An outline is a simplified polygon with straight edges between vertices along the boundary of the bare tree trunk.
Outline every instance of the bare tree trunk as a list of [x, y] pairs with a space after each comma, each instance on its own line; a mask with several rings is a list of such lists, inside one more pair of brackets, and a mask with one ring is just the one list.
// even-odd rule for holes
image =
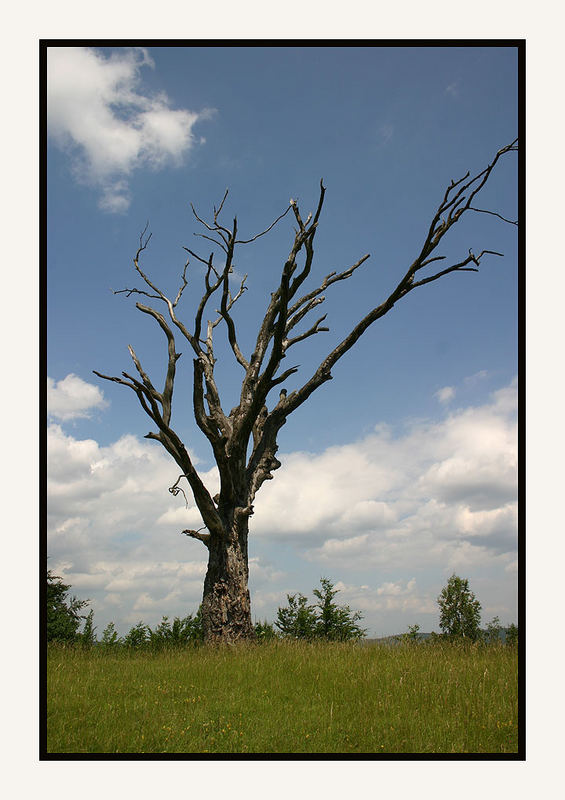
[[232, 643], [255, 638], [251, 615], [250, 598], [248, 587], [248, 516], [229, 515], [233, 517], [223, 537], [214, 536], [208, 541], [209, 555], [207, 573], [205, 579], [202, 606], [202, 613], [205, 641], [210, 642]]

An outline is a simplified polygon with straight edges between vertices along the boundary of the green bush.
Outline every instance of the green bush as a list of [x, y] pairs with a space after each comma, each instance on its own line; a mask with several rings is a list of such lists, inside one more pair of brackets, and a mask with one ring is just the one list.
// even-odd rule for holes
[[150, 628], [140, 621], [137, 625], [133, 626], [124, 638], [124, 645], [129, 648], [135, 649], [143, 647], [149, 642], [151, 633]]
[[357, 624], [362, 618], [361, 612], [352, 612], [349, 606], [338, 606], [333, 599], [339, 590], [333, 589], [333, 583], [326, 578], [320, 578], [321, 588], [312, 590], [319, 602], [314, 605], [308, 605], [307, 599], [303, 594], [293, 595], [287, 595], [288, 606], [283, 608], [279, 607], [275, 624], [279, 629], [284, 637], [299, 639], [322, 639], [332, 641], [348, 641], [363, 638], [366, 632]]
[[301, 594], [287, 595], [288, 606], [283, 608], [279, 607], [275, 624], [279, 629], [284, 637], [299, 639], [313, 639], [316, 635], [317, 618], [313, 606], [307, 604], [307, 597]]
[[119, 636], [115, 628], [114, 622], [110, 622], [103, 631], [101, 643], [107, 647], [111, 647], [118, 646], [123, 644], [123, 640]]
[[506, 644], [509, 646], [517, 646], [518, 642], [518, 627], [513, 623], [507, 628], [506, 635]]
[[81, 609], [88, 605], [89, 600], [79, 600], [75, 597], [67, 597], [70, 586], [63, 583], [61, 578], [47, 570], [47, 641], [57, 641], [63, 643], [74, 643], [80, 641], [80, 635], [78, 631], [82, 620], [86, 616], [80, 614]]
[[101, 644], [106, 647], [115, 647], [124, 646], [131, 649], [142, 649], [161, 650], [165, 648], [179, 647], [202, 642], [204, 637], [203, 632], [201, 609], [195, 615], [189, 614], [184, 618], [175, 617], [171, 624], [167, 616], [163, 616], [162, 620], [153, 630], [142, 621], [133, 626], [122, 640], [119, 636], [113, 622], [110, 622], [104, 630], [102, 636]]
[[401, 642], [409, 644], [413, 644], [420, 641], [420, 636], [419, 632], [421, 627], [417, 624], [408, 627], [408, 631], [398, 637]]
[[87, 616], [83, 632], [79, 634], [81, 645], [85, 648], [89, 648], [96, 644], [95, 627], [93, 624], [94, 611], [92, 609]]
[[191, 643], [202, 642], [204, 637], [203, 632], [201, 610], [200, 607], [194, 618], [190, 613], [184, 618], [175, 617], [172, 624], [169, 621], [167, 616], [163, 616], [161, 623], [158, 625], [154, 631], [149, 630], [149, 643], [153, 648], [158, 649], [165, 647], [177, 647], [186, 645]]
[[271, 641], [277, 638], [277, 634], [272, 624], [267, 622], [267, 619], [262, 622], [257, 622], [254, 627], [256, 637], [259, 642]]

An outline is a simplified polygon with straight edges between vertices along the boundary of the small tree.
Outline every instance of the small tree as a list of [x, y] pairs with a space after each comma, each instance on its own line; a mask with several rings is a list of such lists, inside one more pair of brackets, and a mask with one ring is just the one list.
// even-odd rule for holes
[[48, 570], [47, 575], [47, 641], [55, 641], [67, 643], [76, 642], [79, 638], [78, 630], [81, 622], [86, 617], [78, 612], [90, 602], [86, 600], [80, 600], [75, 597], [67, 597], [70, 586], [63, 583], [61, 578]]
[[86, 618], [84, 629], [80, 637], [81, 643], [84, 648], [89, 648], [96, 644], [96, 639], [95, 632], [96, 628], [93, 624], [94, 611], [91, 610]]
[[297, 639], [312, 639], [316, 636], [317, 624], [317, 617], [313, 606], [307, 604], [307, 597], [301, 594], [287, 595], [288, 605], [285, 609], [279, 607], [275, 624], [284, 636]]
[[[314, 589], [313, 593], [319, 602], [314, 605], [307, 605], [307, 598], [303, 595], [287, 595], [289, 605], [285, 608], [279, 608], [276, 624], [284, 636], [303, 639], [312, 639], [317, 638], [335, 641], [347, 641], [362, 638], [366, 631], [357, 624], [362, 617], [361, 612], [352, 612], [349, 606], [338, 606], [332, 600], [339, 590], [334, 589], [331, 581], [325, 578], [320, 578], [321, 589]], [[315, 609], [320, 609], [318, 614]]]
[[151, 631], [141, 620], [137, 625], [133, 626], [124, 638], [124, 643], [127, 647], [134, 648], [138, 648], [144, 646], [149, 640]]
[[106, 627], [103, 632], [101, 641], [103, 645], [108, 646], [114, 646], [119, 645], [123, 643], [122, 639], [119, 636], [115, 628], [114, 622], [110, 622]]
[[148, 629], [149, 640], [153, 648], [159, 648], [171, 643], [172, 636], [171, 625], [168, 619], [168, 616], [163, 616], [161, 621], [154, 630]]
[[315, 606], [320, 609], [316, 628], [318, 636], [330, 640], [345, 641], [362, 638], [366, 631], [356, 624], [363, 618], [361, 612], [352, 612], [349, 606], [338, 606], [333, 602], [333, 598], [340, 591], [333, 588], [332, 582], [326, 578], [320, 578], [321, 588], [312, 590], [319, 602]]
[[420, 637], [419, 630], [420, 632], [420, 627], [417, 623], [413, 625], [408, 627], [408, 631], [400, 636], [399, 640], [404, 643], [413, 644], [418, 642]]
[[481, 605], [469, 588], [468, 581], [453, 574], [439, 596], [438, 601], [440, 612], [440, 627], [443, 632], [451, 637], [458, 638], [465, 638], [475, 641], [480, 637], [480, 627]]

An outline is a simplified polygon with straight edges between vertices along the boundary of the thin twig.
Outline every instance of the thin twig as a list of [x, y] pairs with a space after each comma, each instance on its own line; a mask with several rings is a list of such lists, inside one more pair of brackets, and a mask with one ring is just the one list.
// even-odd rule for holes
[[518, 221], [510, 220], [504, 217], [499, 213], [487, 210], [481, 209], [476, 208], [469, 206], [468, 210], [473, 211], [480, 213], [483, 213], [495, 216], [507, 223], [515, 225], [518, 225]]
[[292, 205], [289, 205], [285, 211], [278, 217], [274, 221], [270, 226], [263, 231], [251, 238], [247, 240], [235, 240], [234, 244], [245, 244], [253, 242], [270, 231], [288, 212], [291, 209]]

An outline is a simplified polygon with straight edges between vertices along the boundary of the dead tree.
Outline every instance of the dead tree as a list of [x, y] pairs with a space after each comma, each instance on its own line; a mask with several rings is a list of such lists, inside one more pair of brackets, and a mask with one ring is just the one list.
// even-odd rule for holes
[[[95, 373], [100, 377], [129, 387], [156, 428], [145, 436], [161, 443], [178, 465], [182, 474], [170, 491], [177, 495], [181, 478], [186, 478], [203, 521], [203, 528], [181, 532], [203, 543], [209, 553], [203, 594], [202, 613], [206, 640], [230, 642], [254, 637], [248, 587], [248, 529], [256, 493], [281, 465], [277, 457], [277, 435], [289, 416], [332, 376], [331, 369], [373, 323], [385, 315], [408, 293], [452, 273], [477, 270], [484, 255], [502, 255], [487, 249], [475, 255], [471, 250], [458, 261], [434, 272], [445, 256], [435, 254], [443, 239], [468, 211], [502, 215], [474, 207], [477, 196], [489, 179], [499, 159], [517, 148], [517, 139], [497, 152], [491, 163], [479, 173], [451, 181], [431, 221], [420, 252], [386, 299], [367, 313], [299, 388], [288, 393], [282, 385], [299, 367], [281, 365], [292, 347], [328, 328], [321, 326], [327, 315], [323, 315], [299, 334], [298, 325], [324, 301], [324, 292], [338, 282], [348, 279], [370, 256], [366, 254], [344, 271], [328, 273], [319, 286], [306, 292], [302, 288], [312, 270], [315, 240], [326, 190], [321, 181], [317, 209], [303, 220], [297, 202], [291, 199], [287, 208], [268, 228], [249, 239], [239, 239], [236, 217], [229, 229], [220, 219], [228, 191], [208, 222], [192, 211], [206, 232], [199, 234], [214, 244], [214, 250], [207, 259], [189, 249], [177, 295], [170, 300], [144, 272], [139, 262], [152, 234], [142, 233], [133, 264], [145, 287], [119, 290], [160, 303], [164, 313], [141, 301], [135, 307], [155, 320], [166, 337], [168, 348], [167, 370], [163, 390], [156, 389], [132, 347], [128, 348], [138, 376], [123, 371], [121, 378]], [[233, 308], [246, 289], [244, 278], [234, 294], [230, 285], [236, 247], [251, 243], [265, 235], [290, 211], [296, 222], [294, 240], [259, 328], [253, 352], [246, 356], [239, 347]], [[220, 477], [220, 492], [213, 498], [202, 481], [182, 441], [170, 425], [176, 367], [179, 356], [174, 335], [184, 338], [193, 351], [193, 411], [197, 424], [211, 444]], [[227, 414], [222, 406], [215, 378], [214, 331], [222, 325], [234, 357], [244, 371], [239, 404]], [[191, 328], [177, 316], [177, 307], [188, 284], [187, 273], [190, 257], [204, 265], [204, 287]], [[207, 305], [213, 297], [219, 301], [218, 315], [204, 322]], [[224, 267], [216, 268], [213, 254], [223, 252]], [[272, 400], [269, 395], [277, 386], [280, 390]]]

